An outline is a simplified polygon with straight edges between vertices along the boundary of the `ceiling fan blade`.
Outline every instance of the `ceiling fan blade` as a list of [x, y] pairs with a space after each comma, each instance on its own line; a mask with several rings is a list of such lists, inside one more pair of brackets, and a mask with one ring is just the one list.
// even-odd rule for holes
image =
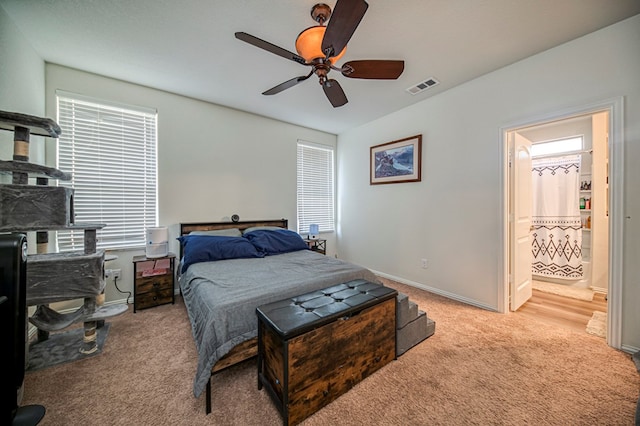
[[355, 61], [349, 61], [342, 66], [342, 73], [345, 77], [365, 79], [397, 79], [402, 73], [404, 69], [404, 61], [400, 60], [357, 60]]
[[337, 81], [333, 79], [327, 79], [323, 85], [323, 89], [327, 97], [333, 106], [334, 107], [338, 107], [342, 106], [348, 102], [345, 94], [343, 90]]
[[349, 41], [363, 17], [369, 5], [363, 0], [338, 0], [335, 6], [328, 23], [322, 43], [322, 50], [328, 58], [338, 55], [342, 51]]
[[235, 35], [236, 38], [257, 47], [282, 57], [293, 61], [302, 64], [306, 64], [306, 62], [303, 58], [296, 54], [273, 44], [251, 35], [244, 32], [236, 32]]
[[281, 92], [296, 85], [301, 82], [309, 78], [313, 74], [313, 70], [312, 72], [305, 76], [296, 77], [280, 84], [262, 93], [264, 95], [273, 95]]

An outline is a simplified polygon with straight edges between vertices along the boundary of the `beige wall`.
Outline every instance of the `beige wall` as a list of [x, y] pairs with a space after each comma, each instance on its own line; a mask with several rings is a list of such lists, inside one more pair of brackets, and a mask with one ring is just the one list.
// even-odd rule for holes
[[[169, 93], [52, 64], [46, 64], [46, 111], [55, 118], [55, 91], [59, 89], [102, 99], [155, 108], [158, 112], [158, 179], [159, 225], [170, 227], [170, 250], [178, 254], [179, 247], [176, 240], [179, 222], [221, 221], [229, 219], [232, 214], [238, 214], [242, 220], [288, 218], [290, 229], [296, 230], [296, 146], [298, 138], [335, 147], [336, 136]], [[140, 250], [112, 252], [119, 258], [106, 264], [107, 268], [122, 268], [122, 277], [117, 284], [120, 289], [131, 291], [133, 274], [131, 256], [144, 253]], [[106, 292], [107, 302], [126, 297], [116, 291], [112, 282], [108, 280]], [[54, 163], [55, 141], [48, 141], [48, 162]], [[327, 235], [329, 252], [333, 253], [335, 246], [335, 235]]]
[[[39, 116], [44, 115], [44, 61], [34, 50], [8, 16], [0, 6], [0, 110]], [[0, 148], [1, 158], [11, 157], [13, 149], [13, 136], [11, 132], [1, 131], [0, 136], [0, 141], [10, 140], [11, 144], [1, 143]]]
[[[402, 280], [490, 309], [500, 309], [504, 287], [502, 279], [503, 225], [501, 218], [503, 193], [501, 129], [514, 123], [618, 97], [624, 96], [623, 138], [624, 142], [623, 208], [617, 218], [624, 226], [622, 286], [622, 346], [630, 350], [640, 348], [640, 311], [636, 306], [640, 296], [640, 275], [638, 271], [640, 223], [640, 168], [636, 165], [640, 155], [640, 24], [640, 15], [529, 58], [430, 98], [420, 103], [339, 135], [338, 142], [339, 245], [338, 250], [340, 256]], [[423, 134], [422, 182], [369, 186], [369, 146], [416, 135]], [[429, 260], [428, 270], [421, 267], [421, 257]]]
[[[4, 111], [31, 115], [40, 117], [44, 116], [44, 62], [31, 46], [25, 41], [24, 37], [0, 6], [0, 110]], [[13, 156], [13, 132], [1, 130], [0, 135], [0, 160], [11, 160]], [[42, 164], [44, 160], [44, 138], [40, 136], [31, 136], [29, 157], [31, 162]], [[28, 233], [28, 240], [29, 252], [35, 252], [35, 233]], [[5, 175], [0, 175], [0, 183], [10, 183], [12, 177]]]

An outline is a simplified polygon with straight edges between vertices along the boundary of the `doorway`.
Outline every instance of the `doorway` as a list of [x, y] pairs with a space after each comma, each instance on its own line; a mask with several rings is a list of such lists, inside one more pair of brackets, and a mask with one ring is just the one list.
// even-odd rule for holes
[[520, 134], [532, 142], [533, 197], [532, 224], [533, 282], [549, 283], [561, 290], [565, 287], [590, 290], [606, 294], [608, 290], [608, 211], [607, 207], [608, 193], [608, 112], [603, 111], [518, 130]]
[[[621, 177], [623, 164], [622, 159], [621, 119], [622, 98], [594, 105], [553, 114], [502, 128], [503, 170], [503, 206], [504, 242], [502, 263], [504, 274], [504, 286], [501, 291], [504, 312], [514, 311], [530, 297], [533, 280], [531, 269], [531, 240], [528, 239], [528, 258], [523, 259], [521, 253], [525, 253], [527, 245], [519, 242], [526, 233], [518, 230], [531, 229], [531, 214], [525, 215], [518, 211], [518, 206], [525, 206], [522, 210], [527, 211], [527, 202], [518, 201], [518, 190], [524, 182], [529, 191], [522, 190], [525, 200], [531, 198], [530, 184], [525, 179], [516, 177], [517, 164], [531, 173], [530, 143], [553, 138], [553, 134], [564, 128], [565, 134], [555, 133], [556, 139], [567, 136], [566, 132], [577, 134], [576, 127], [589, 125], [589, 142], [582, 151], [594, 157], [592, 164], [598, 164], [590, 173], [599, 173], [604, 186], [597, 191], [597, 197], [586, 191], [581, 195], [590, 196], [595, 208], [597, 199], [604, 220], [586, 232], [587, 240], [583, 246], [588, 252], [588, 260], [589, 288], [607, 294], [608, 303], [607, 316], [607, 343], [618, 349], [620, 345], [621, 285], [621, 218], [617, 216], [622, 212], [621, 199], [622, 181]], [[590, 177], [593, 183], [593, 176], [580, 176], [588, 182]], [[604, 143], [595, 140], [601, 133]]]

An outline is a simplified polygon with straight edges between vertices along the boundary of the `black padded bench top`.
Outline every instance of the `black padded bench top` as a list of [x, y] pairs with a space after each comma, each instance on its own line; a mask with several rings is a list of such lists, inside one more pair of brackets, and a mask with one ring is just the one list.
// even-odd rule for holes
[[316, 328], [334, 321], [339, 318], [354, 316], [364, 309], [397, 296], [396, 290], [364, 280], [355, 280], [298, 296], [260, 306], [255, 310], [260, 320], [270, 325], [281, 338], [292, 338]]

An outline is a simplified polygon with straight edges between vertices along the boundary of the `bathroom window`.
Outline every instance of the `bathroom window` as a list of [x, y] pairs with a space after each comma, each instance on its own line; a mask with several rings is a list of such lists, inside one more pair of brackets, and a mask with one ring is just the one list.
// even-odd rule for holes
[[537, 143], [533, 143], [531, 150], [531, 156], [534, 157], [560, 155], [574, 153], [583, 149], [583, 139], [582, 135], [577, 137], [574, 137], [556, 140]]

